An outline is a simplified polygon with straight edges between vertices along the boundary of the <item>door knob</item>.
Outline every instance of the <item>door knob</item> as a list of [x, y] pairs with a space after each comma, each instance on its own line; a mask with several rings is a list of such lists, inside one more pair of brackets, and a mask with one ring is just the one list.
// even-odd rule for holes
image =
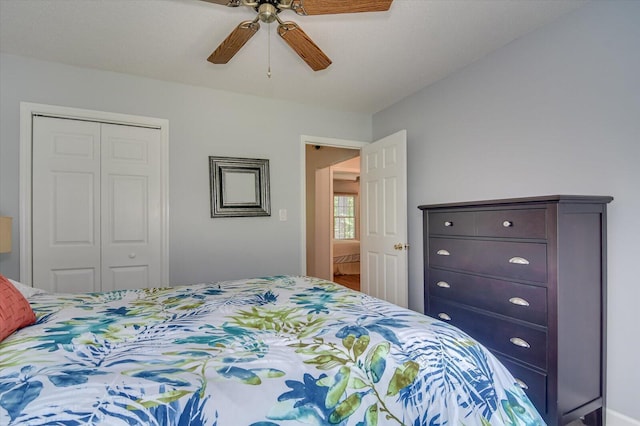
[[395, 250], [401, 250], [403, 249], [403, 245], [402, 243], [398, 243], [393, 246]]

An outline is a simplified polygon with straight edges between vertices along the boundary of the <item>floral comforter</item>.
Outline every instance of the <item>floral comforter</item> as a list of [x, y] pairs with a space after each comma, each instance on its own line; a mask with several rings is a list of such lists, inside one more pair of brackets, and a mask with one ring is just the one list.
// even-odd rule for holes
[[457, 329], [442, 322], [323, 280], [306, 277], [274, 277], [160, 289], [128, 290], [103, 293], [39, 295], [30, 300], [39, 320], [0, 343], [0, 424], [5, 425], [239, 425], [266, 426], [302, 424], [321, 425], [525, 425], [545, 424], [507, 370], [483, 347]]

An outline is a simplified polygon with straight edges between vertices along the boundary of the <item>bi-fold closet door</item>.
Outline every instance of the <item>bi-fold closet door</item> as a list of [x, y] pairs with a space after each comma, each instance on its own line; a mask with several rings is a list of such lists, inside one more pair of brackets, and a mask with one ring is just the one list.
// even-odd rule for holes
[[32, 245], [33, 249], [32, 272], [34, 286], [56, 292], [106, 291], [120, 289], [152, 287], [161, 285], [161, 135], [158, 129], [34, 115], [32, 135]]

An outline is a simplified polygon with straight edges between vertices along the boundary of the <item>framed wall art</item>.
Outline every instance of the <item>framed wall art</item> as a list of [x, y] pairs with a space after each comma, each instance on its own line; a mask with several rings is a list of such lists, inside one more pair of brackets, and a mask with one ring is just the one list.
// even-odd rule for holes
[[239, 217], [270, 216], [269, 159], [255, 159], [209, 156], [210, 184], [211, 217]]

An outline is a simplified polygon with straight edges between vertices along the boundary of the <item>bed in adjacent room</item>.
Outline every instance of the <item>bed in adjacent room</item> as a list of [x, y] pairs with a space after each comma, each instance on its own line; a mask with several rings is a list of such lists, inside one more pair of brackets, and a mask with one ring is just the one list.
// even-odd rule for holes
[[507, 370], [482, 346], [457, 329], [441, 321], [416, 313], [327, 281], [306, 277], [281, 276], [159, 289], [124, 290], [104, 293], [64, 294], [26, 294], [38, 321], [13, 333], [0, 342], [0, 425], [59, 425], [242, 425], [265, 426], [304, 424], [377, 425], [488, 425], [531, 425], [544, 423]]
[[333, 240], [333, 271], [334, 275], [356, 275], [360, 274], [360, 240]]

